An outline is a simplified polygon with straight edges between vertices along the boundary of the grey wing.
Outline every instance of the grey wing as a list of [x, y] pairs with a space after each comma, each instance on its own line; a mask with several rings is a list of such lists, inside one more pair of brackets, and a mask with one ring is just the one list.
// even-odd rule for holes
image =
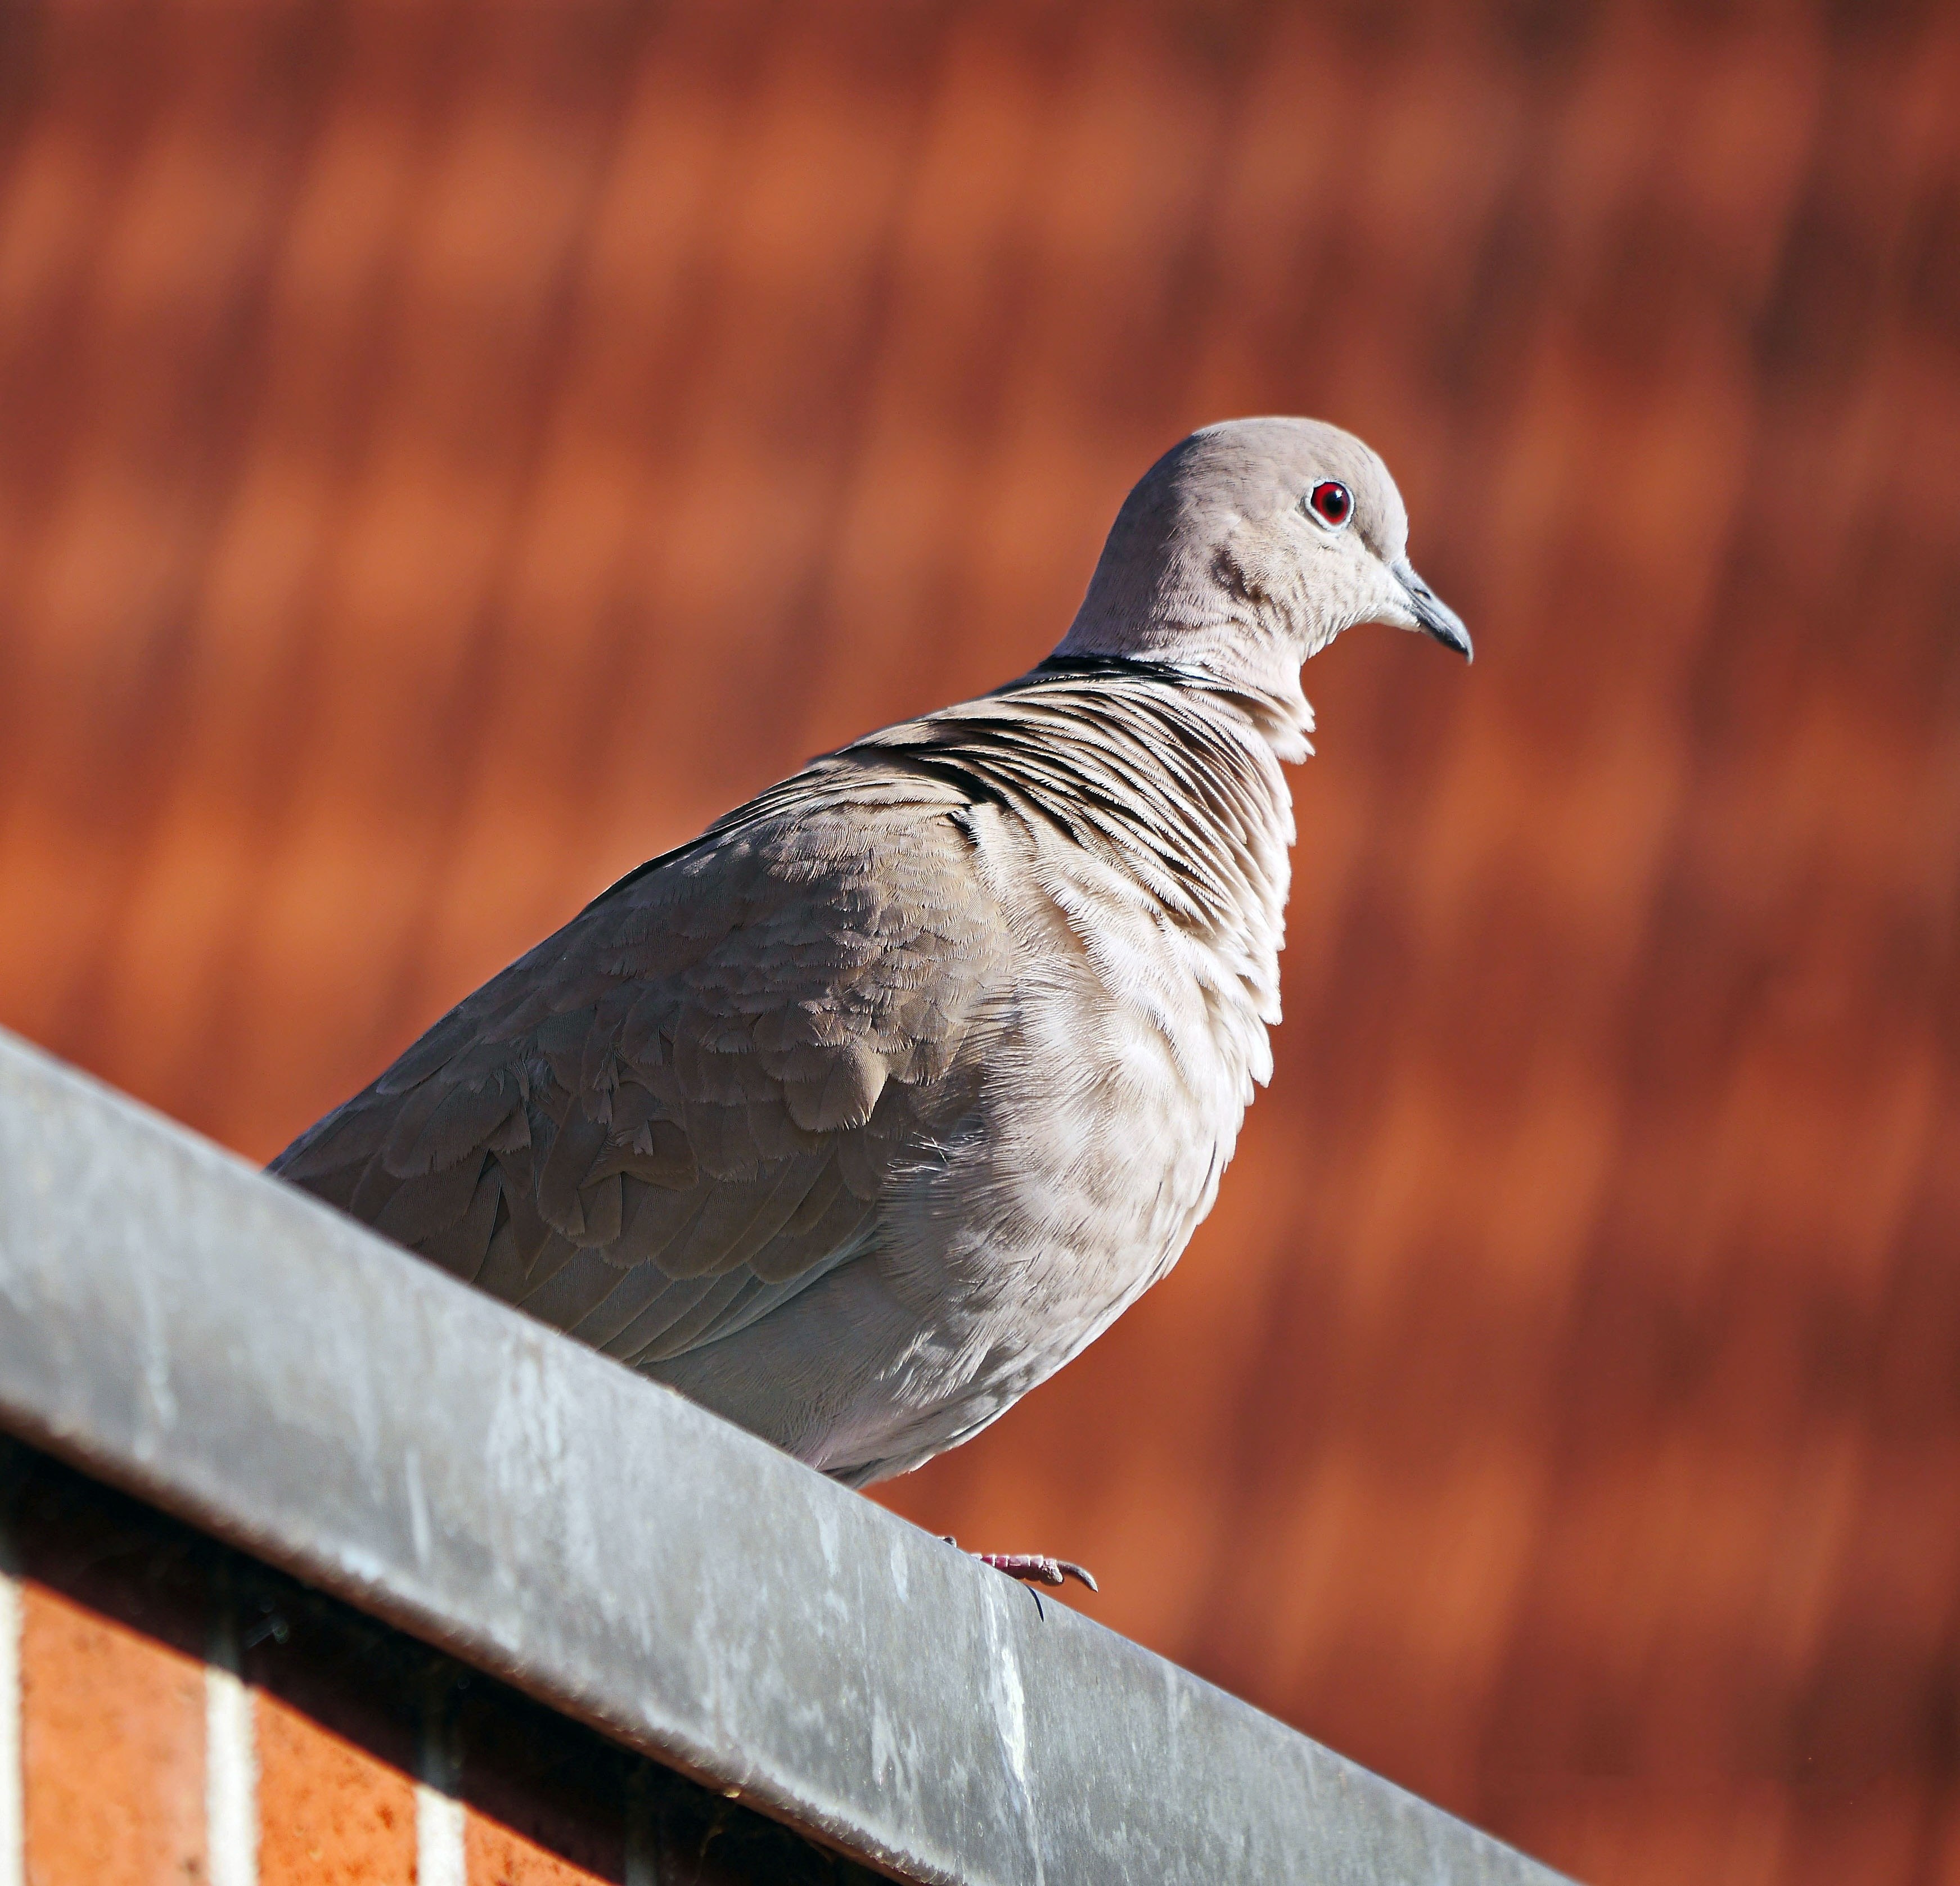
[[743, 1328], [866, 1247], [886, 1178], [971, 1106], [972, 1061], [959, 1048], [1007, 972], [1007, 930], [975, 866], [952, 791], [889, 781], [885, 804], [776, 789], [766, 809], [631, 878], [440, 1019], [378, 1080], [297, 1140], [271, 1168], [448, 1270], [632, 1365], [668, 1360]]

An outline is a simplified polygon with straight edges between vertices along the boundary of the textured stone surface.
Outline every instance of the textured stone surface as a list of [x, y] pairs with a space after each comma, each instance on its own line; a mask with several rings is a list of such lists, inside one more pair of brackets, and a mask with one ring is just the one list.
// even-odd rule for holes
[[261, 1693], [256, 1699], [256, 1747], [259, 1767], [259, 1886], [414, 1886], [415, 1878], [415, 1814], [414, 1783], [406, 1775], [277, 1696]]
[[204, 1672], [197, 1661], [59, 1592], [30, 1585], [21, 1602], [21, 1708], [25, 1869], [34, 1886], [186, 1886], [204, 1874]]

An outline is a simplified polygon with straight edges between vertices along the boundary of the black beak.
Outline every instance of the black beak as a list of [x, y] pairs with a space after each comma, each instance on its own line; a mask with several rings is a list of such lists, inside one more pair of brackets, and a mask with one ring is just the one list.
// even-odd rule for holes
[[1457, 614], [1436, 596], [1405, 558], [1394, 567], [1394, 572], [1406, 590], [1411, 608], [1422, 629], [1442, 644], [1462, 654], [1468, 662], [1473, 659], [1472, 645], [1467, 629]]

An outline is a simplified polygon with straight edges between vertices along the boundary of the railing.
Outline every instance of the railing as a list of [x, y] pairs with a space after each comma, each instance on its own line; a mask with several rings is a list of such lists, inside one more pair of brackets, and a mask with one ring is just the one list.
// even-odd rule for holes
[[[206, 1732], [250, 1738], [252, 1716], [231, 1701], [260, 1680], [240, 1651], [239, 1592], [275, 1592], [268, 1616], [315, 1606], [323, 1645], [357, 1613], [375, 1645], [374, 1668], [323, 1651], [341, 1681], [418, 1703], [417, 1838], [447, 1842], [449, 1878], [460, 1878], [472, 1734], [428, 1700], [466, 1668], [497, 1680], [488, 1693], [603, 1752], [567, 1764], [612, 1776], [579, 1811], [620, 1827], [625, 1878], [662, 1879], [659, 1830], [722, 1814], [722, 1856], [765, 1855], [727, 1878], [849, 1878], [829, 1854], [917, 1881], [1551, 1882], [1545, 1869], [1074, 1612], [1033, 1595], [682, 1399], [453, 1280], [208, 1143], [15, 1042], [0, 1036], [0, 1425], [65, 1468], [23, 1450], [30, 1494], [12, 1522], [17, 1560], [33, 1581], [35, 1543], [100, 1482], [135, 1498], [150, 1536], [218, 1542], [176, 1556], [217, 1593]], [[19, 1859], [18, 1703], [1, 1704], [0, 1886]], [[214, 1783], [225, 1757], [206, 1755], [207, 1805], [253, 1853], [252, 1799]], [[768, 1849], [785, 1826], [809, 1866]]]

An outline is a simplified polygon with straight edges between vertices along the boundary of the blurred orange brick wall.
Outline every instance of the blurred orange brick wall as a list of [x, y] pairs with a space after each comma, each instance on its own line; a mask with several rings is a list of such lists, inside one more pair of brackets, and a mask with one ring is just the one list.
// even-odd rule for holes
[[1409, 1786], [1599, 1884], [1960, 1881], [1960, 17], [1951, 0], [1112, 5], [299, 0], [14, 5], [0, 19], [0, 1020], [257, 1156], [366, 1079], [430, 1019], [610, 879], [820, 748], [1024, 669], [1060, 633], [1126, 485], [1183, 430], [1235, 412], [1306, 411], [1350, 424], [1383, 450], [1410, 499], [1417, 560], [1476, 633], [1472, 671], [1406, 637], [1353, 635], [1309, 669], [1322, 753], [1303, 770], [1278, 1058], [1212, 1220], [1172, 1278], [996, 1430], [882, 1496], [968, 1544], [1066, 1552], [1102, 1578], [1096, 1615]]

